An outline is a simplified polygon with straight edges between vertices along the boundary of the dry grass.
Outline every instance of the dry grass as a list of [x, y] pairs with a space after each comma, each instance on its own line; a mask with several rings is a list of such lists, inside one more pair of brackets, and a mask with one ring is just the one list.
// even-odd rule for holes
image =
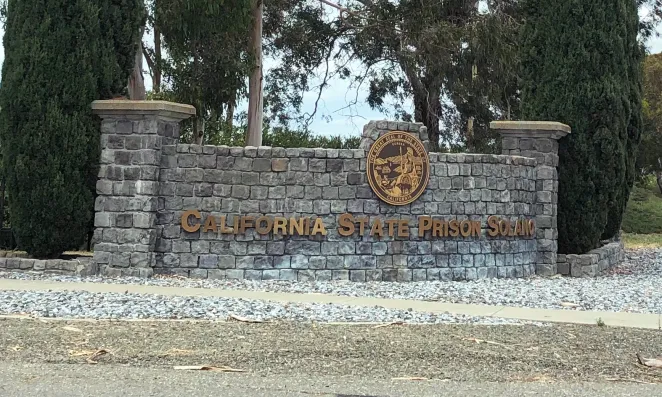
[[623, 235], [624, 242], [627, 249], [655, 248], [662, 248], [662, 234], [630, 234], [628, 233]]
[[264, 375], [284, 374], [301, 376], [325, 374], [335, 376], [362, 376], [374, 379], [388, 379], [405, 376], [448, 379], [458, 381], [497, 381], [542, 379], [572, 381], [603, 381], [607, 379], [629, 379], [642, 382], [662, 383], [662, 372], [638, 364], [637, 353], [647, 357], [659, 357], [662, 338], [661, 331], [591, 325], [515, 326], [438, 325], [415, 326], [404, 325], [376, 328], [372, 325], [340, 326], [294, 323], [266, 323], [262, 324], [203, 322], [128, 322], [116, 321], [74, 322], [6, 319], [0, 321], [0, 360], [19, 366], [24, 363], [87, 364], [89, 356], [96, 353], [98, 365], [113, 364], [161, 368], [179, 365], [225, 365]]

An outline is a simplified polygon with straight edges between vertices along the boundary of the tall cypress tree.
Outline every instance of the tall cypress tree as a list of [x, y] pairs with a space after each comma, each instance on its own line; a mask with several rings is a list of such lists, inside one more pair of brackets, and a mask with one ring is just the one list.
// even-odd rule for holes
[[634, 1], [624, 1], [626, 16], [623, 21], [626, 27], [625, 46], [628, 68], [627, 81], [629, 89], [629, 119], [626, 133], [620, 137], [624, 140], [625, 154], [625, 180], [621, 185], [616, 200], [610, 203], [607, 222], [602, 238], [607, 239], [614, 237], [619, 233], [623, 217], [637, 173], [636, 163], [643, 124], [642, 108], [643, 94], [643, 62], [645, 55], [645, 49], [637, 38], [640, 26], [637, 6]]
[[[90, 109], [91, 101], [105, 99], [120, 93], [129, 76], [118, 60], [115, 47], [118, 42], [119, 28], [107, 29], [108, 17], [120, 0], [7, 0], [4, 44], [5, 54], [0, 91], [0, 134], [3, 166], [7, 173], [7, 188], [10, 199], [11, 222], [20, 247], [36, 257], [53, 257], [68, 249], [78, 248], [84, 240], [94, 208], [94, 191], [99, 153], [99, 126]], [[135, 9], [130, 24], [136, 24]], [[135, 42], [135, 33], [130, 42]]]
[[605, 229], [609, 214], [613, 216], [618, 202], [622, 200], [626, 174], [628, 143], [628, 128], [631, 118], [631, 78], [633, 57], [628, 56], [631, 0], [569, 0], [559, 1], [527, 0], [524, 5], [526, 20], [523, 31], [522, 115], [523, 119], [559, 121], [571, 125], [572, 133], [559, 142], [559, 180], [558, 207], [559, 253], [583, 253], [597, 247]]

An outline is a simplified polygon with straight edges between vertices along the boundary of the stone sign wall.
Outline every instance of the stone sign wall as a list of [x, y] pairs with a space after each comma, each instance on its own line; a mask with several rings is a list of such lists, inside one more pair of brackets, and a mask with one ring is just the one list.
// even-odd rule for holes
[[393, 129], [416, 137], [427, 136], [423, 126], [413, 123], [369, 122], [365, 127], [360, 150], [219, 147], [176, 144], [180, 121], [194, 113], [191, 107], [163, 102], [98, 101], [93, 108], [102, 117], [102, 163], [99, 176], [95, 223], [95, 260], [102, 274], [148, 276], [155, 273], [179, 274], [195, 277], [303, 280], [402, 281], [520, 277], [533, 274], [556, 273], [556, 139], [567, 133], [563, 125], [550, 123], [518, 129], [517, 125], [494, 125], [507, 137], [507, 155], [429, 153], [429, 181], [422, 195], [408, 205], [392, 205], [380, 200], [366, 178], [367, 153], [378, 138]]

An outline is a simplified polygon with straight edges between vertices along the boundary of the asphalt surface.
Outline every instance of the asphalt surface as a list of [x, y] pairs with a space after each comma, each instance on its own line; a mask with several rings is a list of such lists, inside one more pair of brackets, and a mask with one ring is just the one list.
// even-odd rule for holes
[[[372, 325], [334, 325], [295, 323], [193, 322], [60, 321], [25, 319], [0, 319], [0, 397], [152, 396], [277, 397], [357, 397], [498, 396], [575, 397], [662, 396], [662, 369], [645, 367], [638, 362], [637, 354], [647, 357], [660, 357], [662, 350], [662, 332], [658, 330], [577, 325], [525, 326], [436, 325], [432, 326], [394, 325], [383, 327]], [[227, 367], [244, 371], [231, 373], [194, 370], [175, 370], [174, 366], [204, 366]]]
[[662, 385], [627, 383], [512, 383], [417, 381], [378, 380], [348, 376], [260, 376], [236, 373], [223, 373], [132, 367], [117, 365], [31, 364], [1, 363], [0, 368], [0, 396], [7, 397], [85, 397], [91, 396], [118, 397], [144, 397], [148, 396], [169, 397], [212, 397], [401, 397], [405, 396], [428, 397], [438, 396], [453, 397], [510, 397], [523, 396], [552, 397], [657, 396], [662, 395]]

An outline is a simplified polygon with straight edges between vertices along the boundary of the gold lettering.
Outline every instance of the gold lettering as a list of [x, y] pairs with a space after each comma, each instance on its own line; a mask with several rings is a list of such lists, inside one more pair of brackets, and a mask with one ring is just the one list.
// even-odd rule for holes
[[227, 227], [226, 215], [220, 217], [220, 224], [219, 233], [225, 234], [229, 234], [233, 232], [233, 230], [232, 229]]
[[453, 237], [457, 237], [459, 234], [459, 222], [456, 220], [452, 220], [449, 222], [449, 226], [450, 232], [449, 230], [449, 235]]
[[189, 222], [189, 218], [192, 216], [198, 219], [198, 220], [202, 218], [200, 212], [197, 210], [188, 210], [183, 213], [181, 217], [181, 225], [183, 229], [187, 232], [192, 233], [196, 232], [201, 228], [199, 223], [192, 225]]
[[373, 224], [370, 233], [371, 236], [374, 236], [383, 237], [384, 232], [382, 223], [380, 219], [376, 219]]
[[426, 231], [428, 231], [432, 229], [433, 223], [432, 218], [428, 216], [423, 216], [419, 218], [418, 231], [419, 238], [424, 236]]
[[351, 214], [344, 214], [339, 217], [339, 222], [338, 233], [342, 236], [348, 236], [352, 235], [355, 231], [354, 219]]
[[467, 237], [471, 235], [472, 227], [471, 222], [467, 220], [465, 220], [460, 223], [460, 232], [463, 237]]
[[233, 234], [239, 234], [239, 219], [240, 217], [236, 215], [234, 215], [233, 218]]
[[289, 234], [294, 236], [295, 232], [295, 230], [298, 235], [304, 235], [304, 220], [303, 218], [299, 218], [298, 220], [294, 218], [290, 218], [289, 221], [290, 222], [289, 226]]
[[368, 224], [369, 220], [369, 219], [365, 217], [360, 217], [362, 218], [356, 218], [356, 221], [359, 222], [359, 235], [362, 236], [365, 234], [365, 226]]
[[216, 220], [214, 216], [211, 215], [206, 218], [205, 223], [203, 228], [203, 232], [205, 232], [205, 233], [210, 231], [217, 232], [217, 225]]
[[476, 236], [480, 236], [481, 232], [481, 225], [480, 221], [472, 221], [472, 235]]
[[509, 226], [505, 220], [500, 220], [499, 223], [499, 231], [502, 236], [506, 236], [507, 235]]
[[389, 237], [393, 237], [395, 232], [395, 228], [394, 227], [398, 222], [398, 220], [390, 219], [386, 221], [386, 223], [388, 226], [388, 233]]
[[310, 218], [306, 217], [305, 219], [304, 217], [304, 235], [310, 235]]
[[326, 236], [327, 232], [324, 224], [321, 218], [316, 218], [315, 221], [312, 231], [311, 235], [316, 235], [320, 233], [324, 236]]
[[441, 222], [443, 221], [436, 219], [433, 220], [432, 232], [432, 236], [435, 237], [439, 237], [444, 236], [443, 231], [443, 225], [448, 223], [445, 221]]
[[409, 235], [409, 228], [408, 221], [406, 220], [398, 220], [398, 236], [401, 237], [408, 237]]
[[494, 237], [498, 235], [499, 234], [498, 217], [494, 216], [490, 216], [487, 221], [489, 229], [488, 231], [488, 235], [492, 237]]
[[243, 234], [245, 233], [247, 228], [250, 227], [254, 226], [253, 224], [254, 218], [250, 216], [242, 216], [241, 219], [240, 223], [239, 234]]
[[[256, 232], [261, 235], [265, 235], [270, 233], [271, 232], [273, 225], [273, 220], [269, 217], [267, 217], [263, 216], [256, 219], [255, 226]], [[266, 221], [266, 225], [263, 228], [262, 223]]]
[[273, 230], [274, 234], [281, 233], [284, 235], [287, 235], [287, 219], [282, 217], [276, 217], [274, 221], [274, 225]]
[[529, 220], [528, 225], [529, 223], [529, 235], [533, 237], [534, 235], [535, 237], [535, 221], [533, 220]]
[[521, 220], [517, 220], [515, 225], [515, 229], [514, 234], [517, 235], [522, 235], [522, 222]]

